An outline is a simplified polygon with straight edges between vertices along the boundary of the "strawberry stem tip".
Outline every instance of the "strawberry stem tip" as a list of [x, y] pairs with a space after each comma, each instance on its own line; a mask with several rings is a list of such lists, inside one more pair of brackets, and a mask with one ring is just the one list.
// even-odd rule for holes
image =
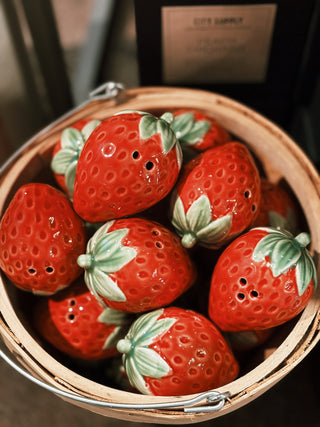
[[295, 240], [299, 243], [301, 247], [305, 247], [308, 246], [311, 241], [309, 233], [303, 232], [301, 233], [295, 237]]
[[133, 347], [133, 344], [131, 340], [124, 338], [125, 339], [120, 339], [117, 344], [117, 348], [120, 353], [122, 353], [126, 354], [130, 352]]
[[188, 232], [184, 234], [181, 241], [183, 246], [186, 248], [192, 248], [195, 244], [197, 241], [197, 237], [194, 233], [190, 232]]
[[166, 112], [160, 116], [160, 120], [161, 119], [168, 123], [169, 125], [173, 123], [174, 119], [175, 119], [173, 113], [169, 112]]
[[91, 268], [92, 264], [93, 264], [94, 258], [92, 254], [83, 254], [79, 256], [77, 260], [78, 265], [84, 269], [88, 269]]

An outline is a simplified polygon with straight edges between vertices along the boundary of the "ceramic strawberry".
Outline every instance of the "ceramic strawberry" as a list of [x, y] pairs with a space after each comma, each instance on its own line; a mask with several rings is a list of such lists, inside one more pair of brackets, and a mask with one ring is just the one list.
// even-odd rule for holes
[[296, 205], [289, 194], [279, 183], [273, 183], [263, 177], [261, 180], [261, 199], [259, 213], [252, 226], [255, 227], [263, 227], [268, 226], [285, 229], [293, 233], [297, 232], [298, 216]]
[[190, 148], [195, 151], [199, 152], [225, 143], [231, 141], [231, 137], [227, 130], [216, 120], [199, 110], [184, 108], [175, 110], [173, 112], [175, 118], [171, 126], [175, 133], [181, 144], [182, 148]]
[[218, 248], [247, 229], [254, 220], [258, 212], [260, 201], [260, 176], [251, 154], [244, 144], [237, 142], [230, 142], [206, 151], [187, 163], [174, 191], [172, 198], [173, 209], [172, 218], [172, 223], [178, 233], [181, 237], [183, 246], [189, 248], [198, 243], [209, 248]]
[[10, 280], [21, 289], [43, 294], [52, 294], [72, 283], [82, 272], [77, 263], [77, 258], [85, 250], [86, 242], [86, 234], [81, 220], [74, 211], [70, 202], [65, 194], [49, 185], [41, 183], [30, 183], [19, 188], [10, 203], [1, 220], [0, 227], [0, 267]]
[[91, 222], [102, 222], [138, 213], [157, 203], [170, 192], [176, 181], [180, 170], [182, 158], [180, 146], [170, 125], [174, 115], [168, 113], [158, 118], [148, 113], [133, 111], [127, 111], [116, 114], [102, 122], [92, 133], [85, 144], [78, 161], [73, 202], [76, 212], [85, 220]]
[[53, 170], [56, 181], [64, 192], [72, 197], [73, 192], [76, 169], [79, 157], [85, 142], [93, 130], [100, 124], [100, 120], [83, 119], [78, 121], [71, 126], [63, 130], [60, 140], [54, 146], [51, 164], [51, 169]]
[[43, 338], [53, 346], [60, 351], [71, 357], [88, 360], [95, 360], [108, 358], [117, 354], [116, 344], [118, 340], [125, 335], [126, 327], [129, 319], [127, 315], [109, 308], [102, 308], [85, 284], [82, 277], [67, 288], [55, 295], [47, 298], [39, 298], [36, 303], [33, 310], [33, 319], [35, 327], [39, 334]]
[[290, 233], [270, 228], [254, 228], [234, 240], [222, 253], [216, 265], [212, 276], [209, 300], [209, 315], [218, 327], [225, 331], [257, 330], [275, 327], [289, 321], [300, 313], [309, 301], [317, 282], [316, 268], [310, 253], [305, 247], [311, 242], [308, 233], [302, 233], [294, 238]]
[[110, 221], [103, 224], [88, 242], [86, 254], [82, 254], [78, 259], [79, 265], [85, 269], [85, 280], [89, 288], [102, 305], [106, 305], [120, 311], [136, 313], [154, 309], [171, 303], [195, 282], [195, 268], [187, 252], [175, 234], [156, 222], [140, 218], [129, 218]]
[[239, 366], [225, 340], [217, 328], [205, 317], [191, 310], [187, 310], [175, 307], [167, 307], [141, 315], [131, 326], [126, 337], [118, 342], [117, 348], [123, 355], [123, 363], [131, 384], [143, 394], [158, 395], [186, 395], [205, 391], [222, 386], [234, 380], [239, 373]]

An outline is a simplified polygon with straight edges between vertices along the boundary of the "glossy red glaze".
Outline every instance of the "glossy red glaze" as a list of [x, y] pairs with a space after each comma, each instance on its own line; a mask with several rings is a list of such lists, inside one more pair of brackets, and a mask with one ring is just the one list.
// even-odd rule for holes
[[136, 249], [136, 257], [118, 271], [109, 275], [115, 281], [126, 297], [126, 302], [117, 302], [101, 297], [108, 306], [120, 311], [136, 313], [143, 312], [168, 305], [184, 292], [192, 286], [196, 278], [196, 269], [186, 249], [182, 247], [179, 238], [167, 228], [156, 222], [138, 218], [117, 219], [108, 231], [112, 231], [127, 228], [128, 232], [122, 240], [122, 245]]
[[110, 348], [104, 349], [106, 340], [115, 332], [116, 328], [114, 324], [108, 325], [98, 320], [103, 310], [103, 309], [85, 285], [81, 277], [73, 284], [66, 289], [49, 298], [37, 300], [34, 309], [34, 314], [33, 318], [36, 329], [44, 339], [45, 339], [58, 350], [72, 357], [89, 360], [96, 360], [111, 357], [117, 353], [115, 342]]
[[265, 230], [253, 229], [235, 240], [224, 250], [216, 265], [212, 276], [209, 300], [209, 316], [218, 327], [225, 331], [232, 331], [255, 330], [271, 328], [282, 324], [290, 320], [301, 312], [311, 297], [314, 285], [312, 280], [303, 294], [299, 296], [296, 283], [295, 268], [291, 268], [285, 273], [274, 278], [271, 270], [269, 256], [262, 261], [257, 262], [252, 257], [254, 249], [259, 241], [268, 234]]
[[151, 137], [144, 139], [140, 136], [139, 125], [142, 116], [137, 113], [127, 113], [113, 116], [104, 121], [92, 132], [83, 149], [78, 162], [73, 201], [75, 209], [82, 218], [91, 222], [101, 222], [138, 213], [155, 204], [162, 199], [170, 192], [176, 181], [180, 170], [176, 147], [172, 148], [168, 153], [164, 153], [159, 132]]
[[224, 338], [214, 324], [205, 317], [191, 310], [186, 310], [175, 307], [165, 308], [159, 319], [166, 317], [175, 318], [176, 322], [166, 333], [158, 337], [149, 347], [155, 350], [171, 367], [171, 373], [161, 379], [145, 377], [146, 384], [151, 393], [155, 395], [183, 395], [201, 392], [216, 388], [233, 381], [239, 373], [239, 366]]
[[200, 196], [204, 195], [208, 197], [211, 209], [212, 221], [220, 218], [229, 214], [232, 216], [232, 224], [230, 230], [224, 237], [220, 244], [224, 243], [244, 231], [254, 220], [257, 216], [260, 204], [261, 190], [260, 176], [251, 154], [244, 144], [237, 142], [231, 142], [205, 151], [189, 162], [185, 167], [177, 185], [177, 190], [173, 195], [173, 201], [179, 196], [181, 198], [186, 214], [192, 205]]
[[21, 289], [41, 293], [53, 293], [68, 285], [80, 275], [82, 271], [77, 263], [77, 258], [84, 251], [86, 243], [86, 234], [81, 220], [73, 210], [71, 203], [62, 192], [46, 184], [38, 183], [31, 183], [23, 186], [16, 192], [1, 220], [0, 227], [0, 267], [14, 284]]

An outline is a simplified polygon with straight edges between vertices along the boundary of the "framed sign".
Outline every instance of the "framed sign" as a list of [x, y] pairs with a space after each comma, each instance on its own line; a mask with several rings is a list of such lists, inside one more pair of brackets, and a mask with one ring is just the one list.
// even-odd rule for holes
[[266, 80], [277, 5], [273, 4], [247, 5], [218, 5], [178, 7], [165, 6], [161, 9], [162, 53], [162, 80], [170, 84], [182, 83], [193, 84], [250, 83], [264, 83]]
[[319, 70], [320, 43], [314, 43], [315, 34], [319, 29], [319, 1], [315, 0], [273, 0], [265, 1], [251, 0], [245, 1], [237, 0], [203, 1], [199, 2], [184, 0], [169, 1], [159, 0], [135, 0], [135, 9], [140, 81], [141, 85], [159, 85], [184, 86], [207, 89], [230, 96], [255, 108], [278, 122], [285, 122], [290, 116], [294, 103], [306, 99], [311, 92], [311, 84]]

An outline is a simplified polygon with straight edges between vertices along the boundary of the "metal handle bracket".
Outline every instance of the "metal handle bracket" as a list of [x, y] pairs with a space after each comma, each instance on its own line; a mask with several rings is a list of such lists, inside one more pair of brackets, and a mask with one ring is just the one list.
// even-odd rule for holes
[[124, 85], [118, 82], [109, 81], [105, 83], [96, 88], [89, 93], [89, 100], [100, 100], [113, 99], [121, 97], [124, 93], [125, 88]]

